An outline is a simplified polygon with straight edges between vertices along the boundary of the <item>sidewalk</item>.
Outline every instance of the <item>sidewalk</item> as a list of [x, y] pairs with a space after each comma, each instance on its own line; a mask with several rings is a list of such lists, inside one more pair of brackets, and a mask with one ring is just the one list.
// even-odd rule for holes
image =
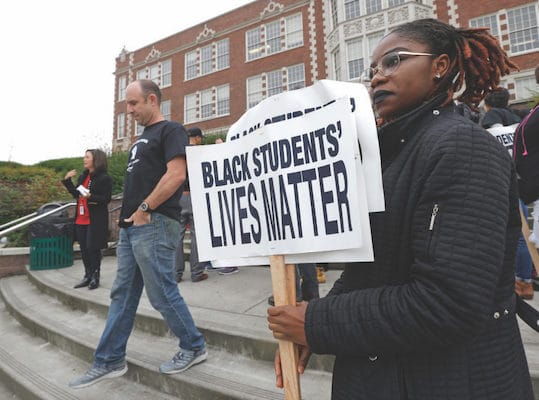
[[[207, 280], [195, 283], [191, 282], [188, 267], [181, 283], [179, 283], [180, 292], [190, 308], [221, 312], [226, 312], [228, 318], [235, 314], [238, 318], [238, 323], [242, 320], [241, 316], [248, 316], [265, 317], [254, 319], [259, 324], [266, 325], [265, 318], [268, 306], [267, 299], [271, 292], [271, 278], [269, 266], [253, 266], [251, 267], [241, 267], [238, 273], [230, 275], [219, 275], [217, 270], [208, 271], [209, 276]], [[533, 330], [518, 318], [531, 375], [539, 378], [539, 334]], [[101, 277], [101, 286], [109, 290], [97, 291], [96, 295], [107, 296], [116, 272], [116, 256], [103, 258]], [[328, 270], [326, 274], [327, 282], [320, 285], [320, 296], [324, 297], [329, 291], [342, 272], [341, 270]], [[78, 282], [84, 273], [81, 261], [76, 261], [74, 267], [64, 269], [66, 274], [72, 277], [74, 283]], [[539, 310], [539, 292], [536, 292], [533, 300], [528, 302]], [[141, 303], [151, 308], [144, 294]], [[268, 337], [272, 336], [268, 329]], [[198, 312], [194, 311], [195, 319]], [[264, 328], [259, 325], [257, 329]], [[539, 387], [535, 390], [539, 391]]]

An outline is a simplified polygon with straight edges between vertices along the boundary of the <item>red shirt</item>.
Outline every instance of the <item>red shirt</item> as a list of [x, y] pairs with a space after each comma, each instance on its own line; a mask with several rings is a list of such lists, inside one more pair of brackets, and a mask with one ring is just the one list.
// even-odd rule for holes
[[[90, 218], [87, 198], [80, 195], [78, 199], [77, 208], [77, 214], [75, 224], [80, 225], [90, 225]], [[85, 188], [88, 188], [90, 180], [90, 175], [88, 175], [82, 184]]]

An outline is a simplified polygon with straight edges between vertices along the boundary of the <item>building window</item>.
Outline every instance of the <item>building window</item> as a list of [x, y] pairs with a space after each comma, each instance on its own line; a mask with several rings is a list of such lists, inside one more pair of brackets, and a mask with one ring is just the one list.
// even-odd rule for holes
[[246, 33], [247, 37], [247, 60], [253, 60], [258, 58], [262, 56], [263, 47], [261, 37], [261, 31], [259, 27], [255, 29], [251, 30]]
[[488, 27], [490, 32], [493, 36], [498, 37], [499, 35], [497, 15], [487, 15], [489, 16], [484, 16], [472, 19], [471, 19], [469, 23], [472, 28]]
[[185, 123], [189, 123], [218, 117], [230, 114], [230, 105], [229, 84], [218, 87], [216, 87], [190, 94], [185, 96]]
[[254, 77], [248, 78], [247, 83], [247, 103], [249, 109], [254, 106], [263, 100], [262, 80], [262, 76], [258, 76]]
[[117, 117], [117, 139], [121, 139], [125, 137], [125, 115], [124, 113], [120, 113]]
[[280, 51], [282, 46], [281, 43], [281, 33], [280, 20], [278, 20], [273, 22], [266, 25], [266, 32], [265, 30], [266, 36], [266, 54], [269, 55]]
[[381, 11], [382, 9], [382, 0], [366, 0], [366, 14], [369, 14]]
[[290, 49], [291, 48], [299, 47], [303, 45], [302, 14], [297, 14], [286, 19], [286, 47]]
[[368, 57], [371, 58], [374, 51], [384, 36], [384, 32], [378, 32], [380, 33], [375, 33], [367, 36], [367, 43], [368, 47], [367, 52]]
[[305, 81], [304, 64], [298, 64], [298, 65], [287, 67], [287, 73], [288, 91], [298, 89], [305, 87]]
[[266, 75], [266, 85], [267, 97], [283, 92], [283, 81], [282, 72], [279, 68], [279, 70], [268, 72]]
[[200, 49], [201, 67], [201, 75], [205, 75], [211, 73], [212, 71], [212, 47], [213, 46], [210, 45], [203, 47]]
[[534, 75], [531, 75], [515, 79], [515, 86], [516, 100], [529, 100], [538, 94], [539, 90], [539, 86], [536, 82]]
[[193, 79], [199, 76], [206, 75], [229, 67], [229, 38], [222, 40], [191, 51], [185, 54], [185, 80]]
[[144, 126], [138, 124], [138, 122], [136, 122], [135, 125], [135, 136], [141, 136], [144, 131]]
[[388, 0], [388, 7], [392, 7], [403, 4], [404, 2], [404, 0]]
[[217, 116], [230, 115], [230, 100], [229, 85], [224, 85], [216, 89], [217, 113], [216, 111]]
[[285, 87], [288, 90], [293, 90], [305, 87], [305, 81], [304, 64], [297, 64], [299, 65], [290, 66], [283, 70], [277, 70], [248, 78], [247, 83], [247, 104], [250, 109], [264, 99], [273, 95], [283, 92]]
[[172, 82], [171, 78], [172, 76], [171, 60], [165, 60], [165, 61], [150, 65], [143, 69], [137, 71], [136, 75], [138, 80], [143, 79], [150, 79], [156, 83], [160, 88], [171, 86]]
[[197, 65], [198, 67], [197, 58], [197, 51], [191, 51], [191, 52], [185, 54], [185, 79], [188, 80], [197, 77]]
[[529, 5], [516, 9], [507, 11], [511, 54], [539, 49], [539, 33], [537, 19], [536, 5]]
[[217, 70], [221, 70], [229, 67], [230, 66], [229, 57], [229, 39], [226, 39], [219, 41], [216, 46], [217, 52]]
[[201, 101], [200, 99], [201, 106], [200, 115], [201, 119], [207, 119], [211, 117], [213, 113], [212, 89], [208, 89], [210, 90], [205, 90], [201, 92], [200, 97]]
[[345, 16], [346, 20], [348, 20], [356, 18], [360, 16], [360, 7], [359, 0], [345, 0], [344, 2], [345, 12]]
[[161, 112], [165, 120], [171, 120], [171, 100], [161, 101], [160, 108]]
[[333, 29], [335, 29], [338, 25], [338, 15], [337, 4], [337, 0], [331, 0], [331, 18], [333, 25]]
[[348, 79], [351, 80], [359, 78], [364, 68], [364, 63], [362, 47], [362, 39], [355, 39], [347, 42], [348, 73]]
[[125, 100], [125, 92], [127, 84], [127, 76], [125, 75], [118, 77], [118, 101], [122, 101]]
[[[249, 61], [293, 48], [299, 47], [303, 45], [303, 37], [302, 18], [301, 14], [297, 14], [274, 21], [246, 32], [246, 45], [247, 61]], [[284, 21], [285, 33], [281, 28]], [[263, 38], [262, 31], [266, 32]]]
[[197, 98], [196, 94], [185, 95], [185, 110], [184, 115], [185, 123], [189, 123], [194, 122], [197, 120]]
[[341, 80], [342, 77], [341, 72], [340, 52], [338, 49], [334, 51], [332, 55], [334, 72], [335, 76], [335, 80]]

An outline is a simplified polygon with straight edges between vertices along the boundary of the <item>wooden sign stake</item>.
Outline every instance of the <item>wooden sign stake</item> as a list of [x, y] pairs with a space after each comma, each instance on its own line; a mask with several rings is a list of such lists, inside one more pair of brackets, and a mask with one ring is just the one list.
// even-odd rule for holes
[[[295, 264], [285, 264], [283, 255], [279, 255], [270, 256], [270, 267], [272, 282], [272, 289], [276, 306], [287, 305], [296, 305], [295, 267]], [[299, 357], [298, 350], [298, 346], [293, 342], [282, 340], [278, 340], [281, 362], [285, 394], [285, 400], [301, 400], [301, 394], [299, 376], [297, 370], [297, 366]]]

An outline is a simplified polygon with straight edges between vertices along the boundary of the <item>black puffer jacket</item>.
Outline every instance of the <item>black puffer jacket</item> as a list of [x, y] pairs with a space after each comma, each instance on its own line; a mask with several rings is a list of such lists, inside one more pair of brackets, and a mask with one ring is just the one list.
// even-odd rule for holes
[[480, 127], [456, 113], [452, 106], [437, 108], [445, 96], [441, 96], [380, 130], [386, 212], [371, 215], [375, 262], [349, 264], [327, 297], [309, 302], [306, 317], [307, 342], [315, 353], [336, 354], [332, 398], [342, 400], [366, 399], [462, 400], [533, 399], [531, 382], [515, 313], [514, 276], [514, 261], [520, 228], [515, 171], [507, 151], [489, 134]]

